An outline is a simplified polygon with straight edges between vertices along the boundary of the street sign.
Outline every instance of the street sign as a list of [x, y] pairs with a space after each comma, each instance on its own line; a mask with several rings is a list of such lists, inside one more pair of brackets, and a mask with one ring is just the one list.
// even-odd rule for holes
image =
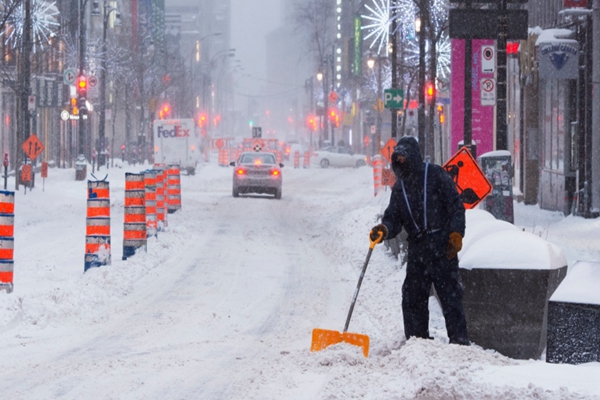
[[369, 136], [367, 135], [365, 135], [363, 139], [363, 143], [365, 147], [368, 147], [371, 141]]
[[495, 73], [496, 62], [495, 45], [483, 45], [481, 48], [481, 73]]
[[[499, 13], [497, 10], [479, 9], [453, 9], [449, 9], [449, 34], [450, 38], [459, 39], [494, 39], [498, 37], [499, 29]], [[506, 10], [507, 18], [507, 40], [526, 40], [528, 37], [528, 10], [511, 10]]]
[[496, 105], [496, 78], [485, 78], [480, 80], [480, 85], [481, 89], [480, 92], [481, 106], [492, 106]]
[[252, 146], [253, 150], [257, 152], [260, 152], [264, 146], [264, 143], [262, 139], [255, 139], [254, 141], [253, 139]]
[[29, 159], [33, 160], [39, 156], [44, 149], [43, 145], [35, 134], [31, 134], [27, 140], [23, 143], [22, 148], [26, 154]]
[[339, 98], [338, 94], [334, 91], [333, 91], [329, 94], [328, 98], [331, 103], [335, 103], [337, 102]]
[[36, 96], [32, 95], [28, 96], [28, 111], [32, 112], [35, 111], [36, 107]]
[[493, 187], [470, 152], [466, 147], [462, 147], [457, 153], [444, 164], [443, 168], [449, 173], [455, 184], [465, 208], [470, 209], [475, 207], [488, 195], [492, 192]]
[[261, 138], [262, 136], [262, 128], [260, 127], [253, 127], [252, 130], [252, 137], [255, 138]]
[[215, 146], [219, 149], [223, 148], [225, 144], [224, 140], [222, 138], [218, 138], [215, 142]]
[[63, 78], [63, 82], [67, 85], [71, 85], [75, 83], [77, 75], [75, 71], [75, 70], [69, 68], [64, 71]]
[[404, 91], [401, 89], [386, 89], [384, 92], [385, 104], [385, 108], [392, 109], [402, 109], [404, 104]]
[[62, 110], [60, 114], [60, 116], [61, 120], [65, 121], [69, 120], [70, 116], [70, 112], [67, 110]]
[[23, 165], [21, 171], [21, 181], [24, 182], [30, 182], [32, 178], [32, 172], [31, 165], [27, 164], [25, 165]]
[[48, 162], [45, 161], [41, 163], [41, 177], [43, 178], [47, 178], [48, 176]]
[[95, 76], [89, 76], [88, 81], [90, 89], [91, 88], [93, 88], [97, 86], [98, 82], [98, 78]]
[[393, 138], [390, 138], [386, 143], [381, 150], [381, 153], [384, 157], [389, 163], [393, 162], [391, 158], [395, 147], [397, 143]]

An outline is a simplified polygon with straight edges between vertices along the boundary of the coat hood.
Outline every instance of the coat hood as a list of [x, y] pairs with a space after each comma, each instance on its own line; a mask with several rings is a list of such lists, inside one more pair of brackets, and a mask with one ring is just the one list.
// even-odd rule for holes
[[[398, 178], [404, 180], [413, 176], [415, 172], [417, 172], [423, 168], [423, 160], [420, 151], [419, 145], [416, 139], [411, 136], [405, 136], [400, 139], [394, 149], [392, 156], [392, 169]], [[397, 156], [402, 156], [407, 160], [403, 163], [397, 162]]]

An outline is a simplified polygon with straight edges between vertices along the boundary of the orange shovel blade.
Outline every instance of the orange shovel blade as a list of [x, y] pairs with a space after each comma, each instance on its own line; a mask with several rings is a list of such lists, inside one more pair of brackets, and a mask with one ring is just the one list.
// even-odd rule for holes
[[331, 345], [343, 342], [357, 346], [362, 347], [364, 356], [368, 357], [370, 341], [369, 337], [367, 335], [345, 332], [342, 333], [337, 331], [327, 330], [315, 328], [312, 333], [311, 351], [320, 351]]

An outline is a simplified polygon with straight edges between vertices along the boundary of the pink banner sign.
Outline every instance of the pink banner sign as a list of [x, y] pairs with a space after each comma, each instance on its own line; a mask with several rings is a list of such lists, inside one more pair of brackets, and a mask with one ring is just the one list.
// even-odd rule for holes
[[[486, 78], [494, 78], [495, 74], [483, 70], [490, 70], [481, 64], [489, 57], [483, 57], [482, 52], [483, 45], [487, 48], [494, 45], [494, 40], [472, 40], [472, 77], [470, 86], [472, 103], [472, 141], [476, 143], [478, 155], [494, 150], [495, 134], [494, 111], [495, 106], [489, 105], [482, 105], [481, 97], [481, 81]], [[464, 65], [465, 53], [465, 40], [459, 39], [452, 39], [451, 48], [452, 87], [451, 91], [452, 112], [451, 154], [459, 149], [459, 143], [463, 143], [464, 137], [464, 111], [465, 77]]]

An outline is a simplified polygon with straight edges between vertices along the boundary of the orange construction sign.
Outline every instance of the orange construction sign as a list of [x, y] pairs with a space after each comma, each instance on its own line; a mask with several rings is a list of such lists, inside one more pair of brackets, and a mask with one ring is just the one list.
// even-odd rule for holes
[[462, 147], [457, 153], [444, 164], [443, 168], [449, 173], [456, 185], [458, 191], [466, 209], [471, 209], [477, 206], [486, 196], [490, 194], [493, 188], [491, 184], [470, 152], [466, 147]]
[[381, 150], [381, 153], [384, 157], [390, 163], [392, 162], [391, 157], [393, 153], [395, 147], [397, 143], [393, 138], [390, 138], [386, 143]]
[[389, 168], [384, 168], [382, 171], [382, 185], [384, 186], [388, 186], [393, 187], [395, 183], [396, 179], [394, 172]]
[[39, 156], [44, 149], [44, 146], [35, 134], [31, 134], [27, 140], [23, 143], [22, 148], [26, 154], [29, 159], [33, 160]]

